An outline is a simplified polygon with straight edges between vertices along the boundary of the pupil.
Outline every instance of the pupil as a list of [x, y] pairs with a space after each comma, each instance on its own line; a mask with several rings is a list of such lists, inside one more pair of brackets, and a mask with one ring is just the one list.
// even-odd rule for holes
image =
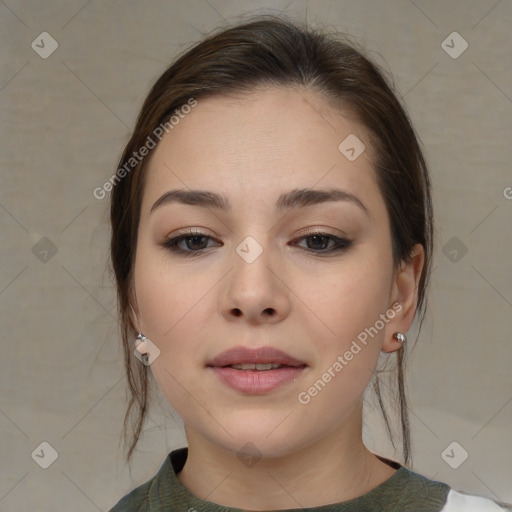
[[[326, 237], [322, 235], [314, 235], [309, 238], [311, 239], [315, 239], [317, 242], [319, 239], [323, 239], [324, 243], [320, 245], [325, 245], [325, 241]], [[312, 247], [315, 248], [326, 248], [324, 247]]]
[[[188, 241], [193, 240], [197, 241], [197, 239], [206, 239], [206, 237], [204, 236], [199, 235], [195, 235], [188, 238]], [[195, 242], [191, 243], [193, 244], [188, 244], [190, 248], [195, 248], [190, 246], [190, 245], [194, 245]], [[201, 245], [200, 242], [199, 245]], [[197, 248], [197, 247], [196, 248], [195, 246], [196, 250]], [[201, 248], [203, 247], [198, 247]]]

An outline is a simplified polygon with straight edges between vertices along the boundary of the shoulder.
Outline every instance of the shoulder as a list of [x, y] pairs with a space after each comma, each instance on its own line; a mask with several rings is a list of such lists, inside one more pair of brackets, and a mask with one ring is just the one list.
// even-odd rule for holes
[[385, 510], [424, 512], [512, 512], [512, 506], [504, 503], [499, 503], [487, 498], [452, 489], [448, 484], [430, 479], [405, 467], [401, 467], [392, 478], [387, 481], [385, 486], [381, 486], [383, 491], [386, 491], [387, 496], [374, 496], [381, 503], [390, 504]]
[[161, 505], [166, 505], [170, 498], [171, 493], [169, 476], [171, 475], [172, 467], [169, 453], [156, 475], [127, 494], [115, 505], [107, 512], [149, 512], [155, 510], [160, 510]]
[[149, 490], [154, 480], [154, 478], [131, 491], [130, 493], [125, 496], [107, 512], [144, 512], [149, 511]]
[[401, 466], [395, 474], [387, 481], [382, 485], [375, 489], [371, 497], [374, 504], [383, 504], [387, 505], [381, 510], [398, 511], [424, 512], [441, 511], [446, 502], [447, 496], [450, 491], [450, 487], [444, 483], [430, 479], [403, 466]]
[[451, 489], [448, 494], [445, 506], [441, 510], [440, 512], [495, 512], [512, 511], [512, 505], [508, 505], [504, 503], [498, 503], [490, 499], [457, 491]]

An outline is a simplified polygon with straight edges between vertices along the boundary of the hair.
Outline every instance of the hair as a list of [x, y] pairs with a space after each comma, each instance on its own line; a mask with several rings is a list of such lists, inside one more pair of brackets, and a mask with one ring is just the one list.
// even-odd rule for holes
[[[418, 300], [415, 315], [420, 317], [420, 330], [425, 315], [426, 293], [430, 275], [433, 244], [433, 221], [430, 177], [417, 137], [405, 109], [398, 100], [384, 70], [368, 58], [346, 35], [308, 27], [285, 18], [267, 15], [240, 24], [217, 30], [184, 52], [155, 82], [143, 104], [132, 135], [123, 152], [118, 167], [126, 169], [157, 127], [168, 121], [176, 110], [192, 99], [250, 92], [261, 86], [305, 88], [323, 95], [327, 101], [355, 119], [368, 130], [375, 155], [372, 162], [377, 182], [389, 213], [394, 267], [411, 260], [414, 244], [421, 244], [425, 252], [425, 261], [418, 285]], [[133, 340], [137, 333], [131, 315], [133, 273], [144, 181], [146, 157], [142, 159], [113, 186], [111, 197], [111, 260], [117, 287], [118, 306], [127, 380], [130, 396], [124, 420], [124, 440], [126, 448], [128, 427], [130, 422], [129, 447], [127, 457], [128, 462], [139, 439], [149, 406], [148, 366], [136, 361], [133, 352]], [[405, 347], [396, 352], [396, 368], [392, 373], [397, 389], [396, 404], [401, 425], [402, 453], [405, 465], [411, 462], [411, 445], [406, 395], [404, 385]], [[385, 370], [377, 369], [373, 378], [373, 385], [391, 442], [395, 448], [394, 438], [383, 398], [383, 384], [379, 375]]]

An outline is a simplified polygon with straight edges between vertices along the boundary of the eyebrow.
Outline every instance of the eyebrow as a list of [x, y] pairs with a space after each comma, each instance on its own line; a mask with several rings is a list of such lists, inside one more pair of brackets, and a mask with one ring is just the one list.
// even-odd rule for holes
[[[350, 192], [339, 189], [312, 189], [304, 188], [302, 189], [294, 189], [280, 195], [276, 203], [276, 209], [279, 211], [288, 210], [333, 201], [344, 201], [349, 202], [358, 206], [370, 217], [369, 211], [359, 198]], [[171, 203], [177, 203], [229, 211], [231, 208], [230, 200], [225, 196], [214, 192], [201, 190], [195, 190], [173, 189], [162, 195], [153, 205], [150, 210], [151, 213], [160, 206]]]

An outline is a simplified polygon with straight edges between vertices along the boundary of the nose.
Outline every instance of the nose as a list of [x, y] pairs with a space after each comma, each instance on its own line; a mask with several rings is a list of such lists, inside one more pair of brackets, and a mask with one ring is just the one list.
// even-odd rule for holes
[[245, 258], [243, 250], [235, 251], [232, 258], [233, 267], [226, 277], [224, 290], [219, 305], [222, 314], [229, 322], [246, 322], [251, 324], [272, 323], [278, 323], [288, 316], [290, 309], [290, 290], [285, 283], [284, 271], [276, 260], [277, 256], [270, 254], [270, 250], [260, 244], [261, 253], [255, 258]]

